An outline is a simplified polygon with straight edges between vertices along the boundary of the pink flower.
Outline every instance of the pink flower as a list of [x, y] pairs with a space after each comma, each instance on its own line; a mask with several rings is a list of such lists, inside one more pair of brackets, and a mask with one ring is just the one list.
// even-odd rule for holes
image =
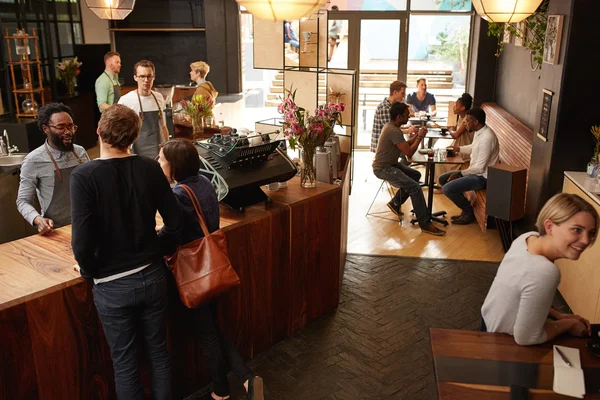
[[313, 133], [317, 135], [322, 135], [325, 129], [324, 125], [321, 123], [316, 123], [311, 125], [311, 133]]
[[286, 109], [285, 104], [286, 103], [283, 103], [279, 104], [277, 109], [280, 114], [284, 114]]

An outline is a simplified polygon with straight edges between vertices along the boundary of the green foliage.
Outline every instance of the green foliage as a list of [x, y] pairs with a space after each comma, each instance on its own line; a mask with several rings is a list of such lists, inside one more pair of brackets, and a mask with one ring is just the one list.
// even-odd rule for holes
[[430, 54], [435, 55], [439, 55], [443, 60], [458, 64], [458, 65], [463, 73], [466, 65], [468, 55], [469, 35], [469, 27], [464, 27], [457, 29], [449, 29], [447, 26], [443, 32], [438, 33], [437, 38], [440, 43], [439, 45], [432, 45], [429, 51]]
[[[461, 9], [459, 8], [464, 8], [466, 5], [471, 3], [471, 0], [451, 0], [447, 3], [453, 8], [456, 8]], [[445, 1], [443, 0], [435, 0], [435, 4], [439, 6], [440, 5]]]
[[525, 29], [521, 30], [517, 24], [491, 23], [488, 24], [488, 36], [498, 38], [498, 46], [496, 54], [499, 57], [503, 49], [504, 44], [503, 40], [505, 28], [514, 37], [522, 40], [523, 46], [530, 51], [532, 60], [540, 69], [542, 68], [544, 45], [547, 23], [547, 13], [549, 0], [544, 0], [536, 12], [525, 20]]

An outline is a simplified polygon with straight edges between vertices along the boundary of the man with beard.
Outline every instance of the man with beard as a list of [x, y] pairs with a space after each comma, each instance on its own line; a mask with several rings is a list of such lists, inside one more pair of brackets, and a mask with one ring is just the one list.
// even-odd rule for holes
[[132, 91], [121, 97], [118, 103], [124, 105], [133, 110], [138, 114], [142, 122], [142, 126], [138, 138], [132, 147], [133, 152], [138, 155], [148, 157], [153, 159], [157, 157], [159, 152], [159, 145], [169, 139], [165, 115], [163, 111], [165, 108], [165, 102], [163, 96], [159, 93], [151, 90], [155, 79], [155, 68], [153, 62], [146, 60], [138, 61], [134, 66], [134, 78], [138, 86], [137, 90]]
[[[24, 159], [21, 167], [20, 184], [16, 203], [19, 211], [27, 221], [37, 228], [38, 232], [43, 235], [50, 233], [52, 229], [71, 224], [70, 205], [70, 183], [71, 171], [77, 166], [90, 160], [84, 148], [73, 143], [73, 137], [77, 129], [73, 122], [73, 111], [62, 103], [50, 103], [38, 111], [38, 126], [46, 134], [47, 138], [44, 144], [31, 152]], [[34, 206], [34, 196], [36, 192], [42, 212], [38, 212]]]
[[121, 89], [118, 78], [118, 73], [120, 72], [121, 64], [120, 53], [111, 51], [104, 55], [105, 69], [101, 75], [97, 79], [95, 83], [95, 88], [97, 103], [99, 109], [101, 113], [113, 104], [117, 103], [121, 96]]

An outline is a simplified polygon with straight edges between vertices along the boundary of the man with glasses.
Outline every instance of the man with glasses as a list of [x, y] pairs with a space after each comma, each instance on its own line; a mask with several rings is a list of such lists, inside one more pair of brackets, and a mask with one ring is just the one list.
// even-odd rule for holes
[[[35, 226], [40, 234], [46, 235], [54, 229], [71, 223], [70, 204], [70, 179], [72, 170], [77, 166], [88, 161], [89, 157], [83, 147], [74, 144], [74, 136], [78, 128], [73, 122], [73, 111], [62, 103], [51, 103], [40, 109], [38, 113], [38, 126], [46, 135], [46, 140], [44, 144], [31, 152], [25, 157], [21, 166], [20, 183], [16, 204], [19, 211], [28, 222]], [[37, 194], [41, 210], [38, 212], [34, 205], [34, 194]]]
[[159, 145], [168, 139], [168, 132], [164, 113], [165, 103], [163, 96], [159, 93], [151, 90], [155, 79], [155, 68], [153, 63], [144, 59], [134, 65], [134, 78], [138, 86], [137, 90], [128, 93], [120, 98], [118, 103], [124, 105], [133, 110], [137, 113], [142, 121], [142, 125], [139, 137], [132, 147], [134, 153], [138, 155], [155, 159], [159, 152]]

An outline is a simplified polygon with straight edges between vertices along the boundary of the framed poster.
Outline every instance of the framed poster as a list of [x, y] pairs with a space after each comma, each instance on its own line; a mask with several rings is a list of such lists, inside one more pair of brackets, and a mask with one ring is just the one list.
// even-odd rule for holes
[[548, 137], [548, 132], [552, 102], [553, 92], [547, 89], [543, 89], [543, 97], [542, 108], [539, 126], [539, 130], [536, 136], [547, 143]]
[[543, 62], [550, 64], [558, 64], [559, 60], [563, 21], [564, 15], [549, 15], [548, 17], [546, 33], [544, 45]]

